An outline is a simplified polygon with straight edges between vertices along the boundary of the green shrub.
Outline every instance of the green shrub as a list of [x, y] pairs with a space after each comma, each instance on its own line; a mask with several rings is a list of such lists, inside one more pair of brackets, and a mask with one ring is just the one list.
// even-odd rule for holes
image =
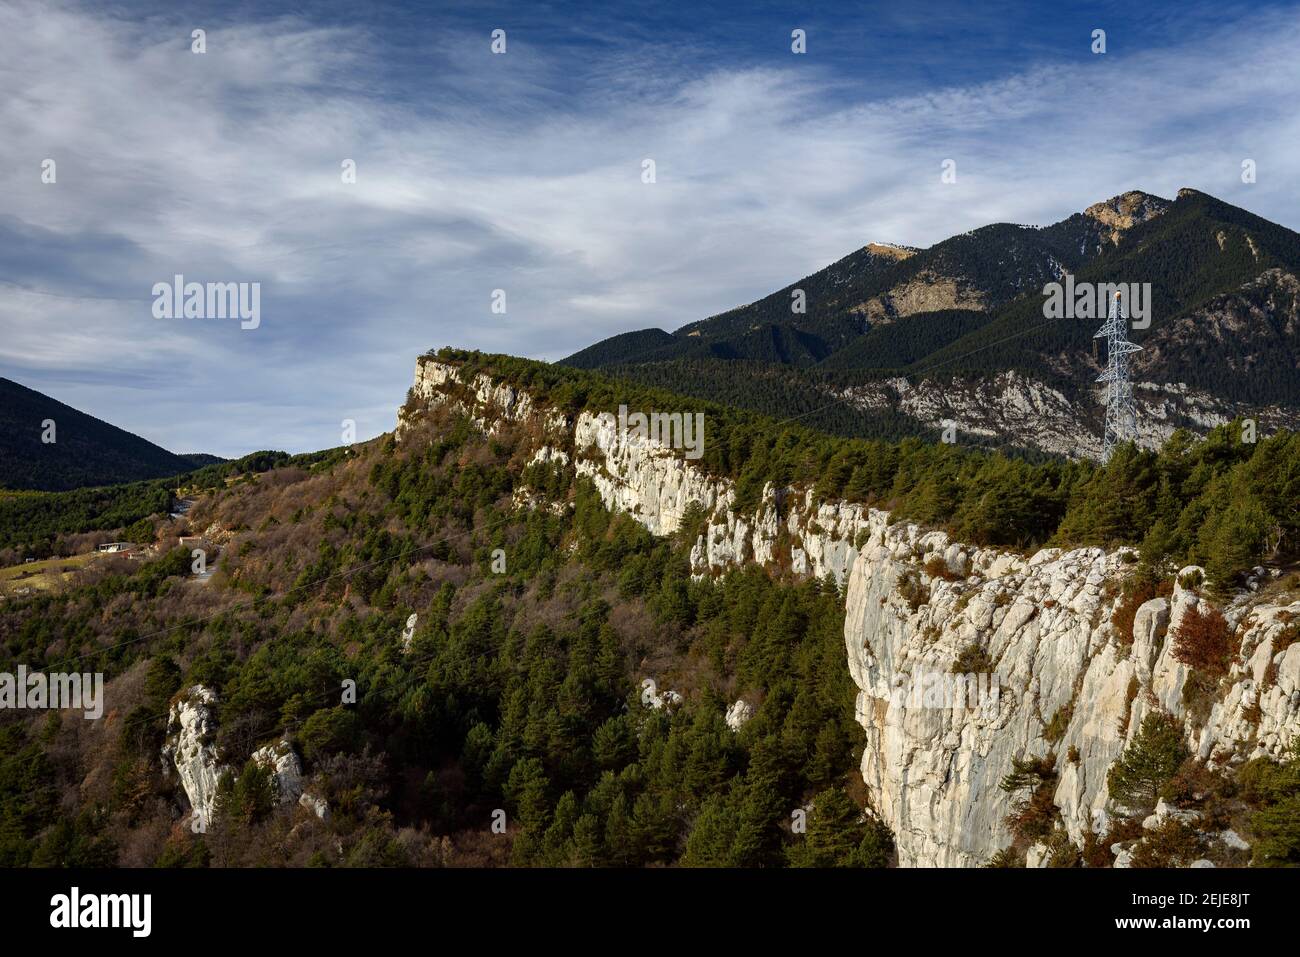
[[1177, 720], [1162, 711], [1148, 714], [1133, 741], [1110, 769], [1107, 778], [1110, 797], [1121, 805], [1139, 812], [1149, 812], [1154, 806], [1162, 787], [1173, 777], [1190, 753], [1183, 739], [1183, 728]]
[[950, 669], [952, 674], [992, 674], [994, 667], [993, 662], [987, 651], [977, 643], [973, 643], [966, 646], [959, 652]]
[[1072, 705], [1068, 704], [1058, 709], [1053, 715], [1043, 732], [1044, 739], [1055, 746], [1064, 736], [1072, 719]]

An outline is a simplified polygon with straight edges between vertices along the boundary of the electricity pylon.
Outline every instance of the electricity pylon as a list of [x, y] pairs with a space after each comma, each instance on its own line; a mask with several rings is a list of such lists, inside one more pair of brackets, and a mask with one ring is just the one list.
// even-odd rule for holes
[[1108, 461], [1117, 443], [1136, 438], [1136, 415], [1129, 372], [1129, 355], [1142, 349], [1127, 339], [1127, 318], [1121, 299], [1121, 293], [1116, 292], [1112, 301], [1107, 322], [1095, 333], [1094, 338], [1106, 337], [1107, 353], [1107, 368], [1095, 381], [1106, 383], [1106, 411], [1102, 461]]

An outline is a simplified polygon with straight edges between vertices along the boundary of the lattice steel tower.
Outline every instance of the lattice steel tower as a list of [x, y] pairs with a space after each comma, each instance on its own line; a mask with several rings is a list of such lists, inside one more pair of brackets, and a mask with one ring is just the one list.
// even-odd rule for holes
[[1142, 349], [1127, 339], [1127, 320], [1120, 293], [1116, 292], [1111, 303], [1108, 320], [1093, 337], [1098, 338], [1105, 337], [1107, 348], [1107, 366], [1105, 372], [1095, 381], [1107, 383], [1106, 396], [1106, 413], [1102, 461], [1108, 461], [1116, 444], [1135, 437], [1136, 415], [1129, 373], [1129, 355]]

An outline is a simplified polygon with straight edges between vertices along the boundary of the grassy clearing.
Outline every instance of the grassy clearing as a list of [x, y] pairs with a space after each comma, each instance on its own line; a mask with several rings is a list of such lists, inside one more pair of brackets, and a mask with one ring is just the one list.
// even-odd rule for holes
[[62, 558], [56, 558], [0, 568], [0, 594], [15, 595], [20, 588], [29, 587], [36, 591], [46, 591], [69, 580], [75, 572], [95, 560], [97, 554], [93, 552]]

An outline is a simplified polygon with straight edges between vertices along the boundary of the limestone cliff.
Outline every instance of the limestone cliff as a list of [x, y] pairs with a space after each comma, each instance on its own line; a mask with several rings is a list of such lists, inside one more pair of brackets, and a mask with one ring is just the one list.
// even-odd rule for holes
[[[1102, 452], [1101, 424], [1105, 401], [1099, 385], [1083, 411], [1090, 418], [1081, 429], [1079, 401], [1025, 373], [1012, 370], [984, 378], [922, 379], [915, 383], [901, 377], [827, 391], [828, 395], [865, 411], [878, 412], [892, 408], [939, 433], [946, 421], [952, 423], [959, 435], [990, 439], [1010, 439], [1014, 445], [1036, 448], [1056, 455], [1099, 460]], [[1142, 448], [1157, 449], [1180, 427], [1197, 434], [1232, 421], [1236, 416], [1254, 417], [1261, 435], [1281, 428], [1300, 429], [1300, 413], [1280, 405], [1257, 406], [1229, 401], [1177, 382], [1163, 383], [1140, 380], [1134, 382], [1135, 416], [1134, 442]]]
[[[584, 412], [572, 418], [537, 406], [531, 397], [481, 374], [463, 384], [455, 367], [427, 357], [419, 362], [413, 396], [430, 405], [444, 404], [470, 415], [488, 431], [507, 421], [538, 425], [535, 460], [566, 463], [591, 480], [608, 508], [630, 514], [656, 536], [676, 533], [694, 502], [707, 517], [690, 553], [696, 575], [720, 574], [746, 561], [780, 566], [800, 575], [830, 576], [846, 591], [845, 662], [858, 688], [857, 719], [867, 734], [861, 769], [874, 807], [896, 834], [900, 863], [906, 866], [970, 866], [983, 864], [1012, 841], [1004, 823], [1013, 799], [997, 786], [1015, 759], [1055, 757], [1055, 804], [1070, 840], [1082, 847], [1086, 834], [1104, 835], [1111, 806], [1106, 773], [1155, 707], [1183, 721], [1188, 747], [1215, 765], [1233, 765], [1259, 755], [1280, 756], [1300, 732], [1300, 642], [1275, 648], [1290, 619], [1300, 619], [1300, 598], [1242, 596], [1224, 611], [1241, 642], [1226, 679], [1192, 714], [1184, 700], [1189, 671], [1172, 657], [1172, 636], [1183, 618], [1203, 601], [1191, 585], [1199, 570], [1186, 569], [1170, 599], [1154, 599], [1139, 607], [1130, 631], [1116, 624], [1120, 584], [1135, 557], [1126, 551], [1044, 549], [1029, 557], [995, 549], [969, 547], [871, 508], [843, 502], [815, 502], [810, 490], [766, 486], [756, 507], [741, 513], [732, 481], [707, 474], [672, 449], [619, 429], [613, 415]], [[970, 671], [973, 661], [991, 682], [976, 708], [970, 700], [929, 699], [908, 693], [920, 678]]]

